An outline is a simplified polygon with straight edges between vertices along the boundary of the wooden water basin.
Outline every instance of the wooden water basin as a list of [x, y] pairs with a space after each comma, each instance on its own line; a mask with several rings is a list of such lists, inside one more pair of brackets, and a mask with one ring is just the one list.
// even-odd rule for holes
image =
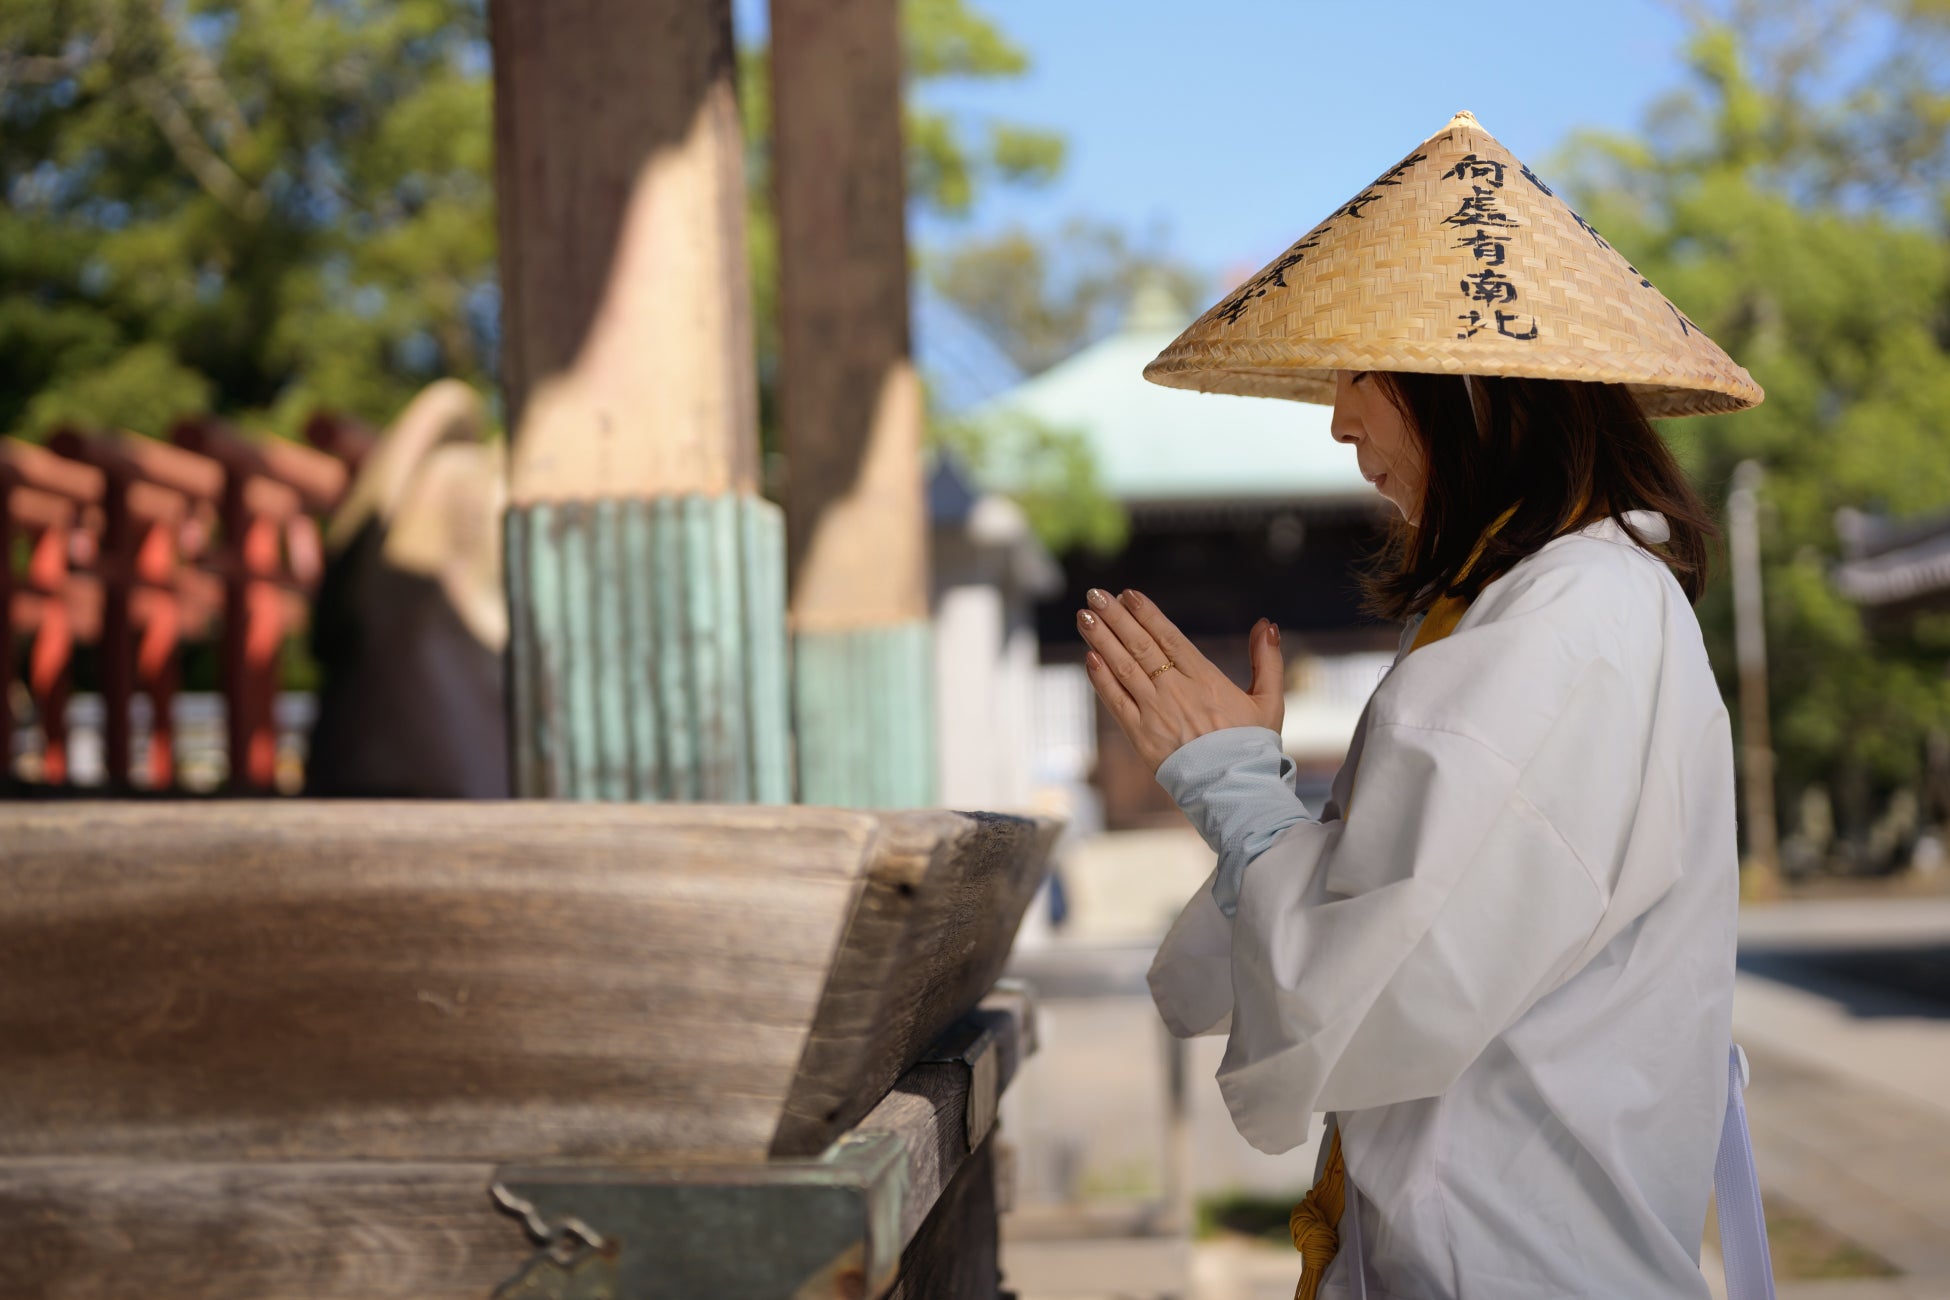
[[1044, 867], [1057, 822], [996, 814], [929, 811], [875, 813], [791, 806], [266, 802], [15, 804], [0, 811], [0, 1156], [180, 1160], [580, 1161], [610, 1164], [755, 1161], [816, 1154], [868, 1112], [927, 1045], [992, 986]]

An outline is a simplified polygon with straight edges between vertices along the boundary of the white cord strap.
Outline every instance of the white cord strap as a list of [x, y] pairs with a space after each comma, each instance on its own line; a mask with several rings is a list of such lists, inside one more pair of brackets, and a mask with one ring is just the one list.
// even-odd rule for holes
[[1724, 1261], [1728, 1300], [1774, 1300], [1775, 1292], [1765, 1224], [1743, 1096], [1750, 1072], [1744, 1051], [1735, 1043], [1729, 1052], [1727, 1104], [1715, 1166], [1714, 1178], [1722, 1257]]

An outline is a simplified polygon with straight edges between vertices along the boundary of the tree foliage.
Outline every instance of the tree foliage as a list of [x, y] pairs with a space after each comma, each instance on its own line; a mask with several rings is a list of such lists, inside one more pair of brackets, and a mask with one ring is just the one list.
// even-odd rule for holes
[[[483, 0], [51, 0], [0, 6], [0, 311], [0, 431], [39, 433], [62, 419], [160, 432], [174, 416], [210, 408], [288, 429], [320, 403], [385, 421], [424, 383], [445, 375], [491, 385], [497, 344], [489, 69]], [[1062, 166], [1061, 137], [1020, 123], [956, 115], [928, 105], [925, 88], [942, 80], [1010, 78], [1027, 70], [1027, 55], [965, 0], [905, 0], [903, 18], [910, 91], [905, 115], [910, 193], [921, 208], [964, 214], [987, 185], [1040, 183]], [[768, 88], [762, 47], [743, 52], [740, 90], [750, 143], [751, 249], [764, 374], [775, 358], [776, 230], [770, 213]]]
[[[1950, 731], [1950, 642], [1941, 616], [1876, 630], [1835, 589], [1836, 510], [1847, 505], [1905, 517], [1950, 507], [1950, 62], [1950, 5], [1936, 0], [1894, 0], [1863, 15], [1760, 0], [1697, 11], [1688, 51], [1691, 84], [1652, 111], [1644, 138], [1583, 136], [1564, 162], [1589, 218], [1766, 388], [1765, 404], [1745, 414], [1673, 423], [1668, 430], [1710, 499], [1724, 499], [1734, 465], [1751, 457], [1766, 468], [1762, 515], [1772, 720], [1784, 810], [1812, 786], [1837, 794], [1844, 828], [1860, 836], [1886, 793], [1917, 781], [1931, 735]], [[1725, 569], [1700, 611], [1729, 699], [1734, 697], [1730, 594]]]
[[[288, 432], [320, 405], [385, 423], [428, 381], [449, 375], [492, 388], [498, 343], [489, 61], [483, 0], [12, 0], [0, 15], [0, 431], [39, 437], [63, 422], [162, 433], [177, 416], [212, 411]], [[966, 0], [903, 0], [908, 186], [915, 206], [947, 217], [966, 214], [987, 186], [1041, 184], [1062, 166], [1062, 137], [1016, 121], [947, 112], [929, 103], [928, 87], [948, 81], [1008, 80], [1028, 70], [1028, 55]], [[775, 445], [770, 394], [776, 370], [777, 243], [769, 173], [769, 85], [763, 47], [742, 50], [740, 88], [748, 144], [749, 240], [760, 356], [763, 438]], [[1031, 438], [1040, 472], [1030, 513], [1053, 536], [1106, 534], [1087, 450], [1055, 430]], [[1007, 343], [1035, 320], [988, 317]]]
[[289, 427], [318, 404], [387, 419], [420, 385], [447, 374], [481, 383], [491, 374], [494, 325], [492, 200], [484, 16], [476, 0], [42, 0], [0, 8], [0, 317], [0, 430], [36, 435], [63, 419], [160, 433], [173, 416], [211, 408]]

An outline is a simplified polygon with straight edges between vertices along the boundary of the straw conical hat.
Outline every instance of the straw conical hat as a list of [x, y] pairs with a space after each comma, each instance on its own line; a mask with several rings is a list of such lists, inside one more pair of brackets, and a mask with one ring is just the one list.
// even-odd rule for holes
[[1606, 381], [1628, 385], [1649, 417], [1726, 413], [1758, 404], [1764, 394], [1751, 377], [1469, 114], [1463, 112], [1190, 326], [1144, 370], [1145, 378], [1171, 387], [1332, 403], [1337, 370], [1388, 370]]

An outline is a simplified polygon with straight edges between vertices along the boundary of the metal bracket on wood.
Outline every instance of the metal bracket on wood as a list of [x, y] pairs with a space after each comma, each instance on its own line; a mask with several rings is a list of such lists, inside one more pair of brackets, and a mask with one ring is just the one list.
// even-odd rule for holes
[[[709, 1296], [714, 1300], [857, 1299], [884, 1295], [897, 1281], [903, 1253], [966, 1157], [980, 1146], [995, 1124], [998, 1098], [1016, 1069], [1030, 1032], [1029, 999], [1019, 990], [1004, 988], [956, 1022], [929, 1049], [877, 1109], [818, 1156], [741, 1164], [679, 1164], [634, 1168], [504, 1168], [496, 1171], [496, 1201], [520, 1219], [541, 1251], [496, 1294], [496, 1300], [585, 1300], [590, 1297]], [[941, 1126], [961, 1100], [964, 1148], [949, 1154]]]
[[551, 1222], [545, 1219], [531, 1202], [512, 1192], [498, 1180], [490, 1187], [490, 1195], [499, 1209], [523, 1220], [525, 1230], [538, 1249], [519, 1272], [495, 1289], [491, 1300], [616, 1300], [617, 1246], [574, 1215]]
[[602, 1250], [580, 1249], [565, 1267], [543, 1250], [499, 1292], [495, 1300], [591, 1300], [595, 1297], [710, 1296], [717, 1300], [775, 1300], [779, 1297], [865, 1297], [884, 1293], [897, 1275], [901, 1250], [902, 1201], [906, 1193], [906, 1151], [900, 1137], [879, 1132], [843, 1139], [821, 1158], [749, 1165], [623, 1169], [504, 1169], [496, 1185], [559, 1239], [566, 1224], [577, 1223], [605, 1244]]

